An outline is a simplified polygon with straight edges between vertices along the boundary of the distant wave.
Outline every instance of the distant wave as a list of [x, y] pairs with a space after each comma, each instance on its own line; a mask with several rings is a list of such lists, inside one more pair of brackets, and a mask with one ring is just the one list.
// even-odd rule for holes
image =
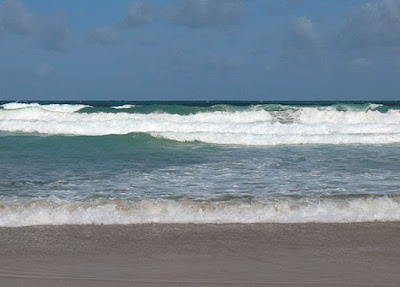
[[383, 197], [379, 198], [364, 198], [341, 200], [330, 199], [320, 200], [283, 200], [271, 202], [247, 203], [199, 203], [187, 201], [155, 201], [147, 200], [139, 202], [132, 202], [119, 200], [111, 201], [83, 202], [70, 202], [39, 200], [24, 203], [12, 202], [0, 202], [0, 226], [56, 225], [65, 224], [126, 224], [149, 223], [289, 223], [322, 222], [326, 223], [384, 221], [400, 221], [400, 203], [398, 199]]
[[125, 104], [127, 105], [117, 106], [113, 106], [110, 108], [117, 109], [129, 109], [134, 107], [137, 105]]
[[39, 108], [44, 110], [56, 112], [73, 113], [90, 106], [88, 105], [57, 104], [40, 105], [39, 103], [20, 103], [14, 102], [12, 103], [8, 103], [1, 105], [2, 108], [6, 110], [11, 110], [29, 108]]
[[184, 142], [191, 142], [196, 141], [215, 144], [240, 145], [257, 145], [261, 146], [297, 144], [379, 144], [400, 143], [400, 110], [390, 109], [383, 112], [376, 109], [380, 106], [373, 104], [360, 107], [348, 107], [344, 110], [336, 106], [318, 107], [282, 106], [277, 105], [259, 106], [251, 106], [245, 110], [223, 111], [203, 111], [185, 115], [157, 112], [145, 114], [141, 113], [111, 112], [94, 112], [89, 113], [77, 112], [88, 106], [84, 105], [54, 104], [49, 105], [14, 103], [3, 104], [0, 110], [0, 131], [44, 134], [55, 135], [71, 135], [98, 136], [115, 134], [146, 133], [155, 137]]

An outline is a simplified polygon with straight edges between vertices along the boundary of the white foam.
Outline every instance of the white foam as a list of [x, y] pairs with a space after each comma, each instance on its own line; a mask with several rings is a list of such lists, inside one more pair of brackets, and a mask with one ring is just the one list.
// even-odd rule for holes
[[299, 110], [297, 115], [299, 122], [304, 123], [323, 123], [348, 124], [371, 123], [387, 123], [400, 124], [400, 112], [397, 110], [390, 110], [386, 113], [382, 113], [378, 111], [373, 110], [361, 111], [348, 111], [344, 112], [328, 108], [321, 109], [305, 107]]
[[228, 112], [229, 111], [204, 112], [187, 115], [160, 113], [143, 114], [122, 112], [112, 113], [78, 113], [72, 112], [84, 107], [80, 105], [53, 105], [41, 106], [37, 104], [19, 104], [13, 103], [4, 105], [0, 111], [0, 131], [49, 134], [54, 135], [77, 135], [98, 136], [116, 134], [147, 133], [153, 136], [178, 141], [198, 141], [217, 144], [254, 145], [306, 144], [379, 144], [400, 143], [400, 110], [390, 110], [385, 113], [371, 110], [363, 111], [338, 111], [333, 107], [319, 108], [313, 108], [307, 107], [280, 111], [252, 110]]
[[230, 133], [211, 134], [209, 133], [185, 133], [185, 134], [173, 132], [160, 132], [158, 133], [151, 133], [153, 136], [181, 142], [195, 142], [195, 141], [214, 144], [233, 145], [264, 146], [289, 145], [312, 144], [387, 144], [400, 143], [400, 133], [392, 134], [375, 134], [371, 135], [353, 134], [331, 134], [309, 135], [305, 134], [277, 135], [270, 135], [244, 134], [238, 135]]
[[114, 106], [110, 108], [117, 109], [129, 109], [135, 107], [136, 105], [127, 104], [126, 105], [118, 106]]
[[58, 112], [69, 113], [73, 113], [90, 106], [86, 105], [77, 104], [71, 105], [73, 104], [55, 104], [41, 105], [38, 103], [20, 103], [14, 102], [12, 103], [8, 103], [1, 105], [2, 108], [6, 110], [11, 110], [29, 108], [38, 108], [49, 111]]
[[368, 105], [368, 110], [375, 110], [380, 107], [383, 107], [383, 104], [374, 104], [372, 103]]
[[383, 197], [381, 198], [372, 198], [340, 200], [331, 199], [308, 201], [282, 200], [273, 202], [245, 203], [199, 203], [184, 201], [179, 202], [173, 201], [144, 201], [140, 202], [118, 201], [92, 202], [79, 202], [72, 203], [56, 201], [34, 201], [26, 203], [11, 202], [7, 203], [0, 203], [0, 226], [56, 225], [65, 224], [127, 224], [150, 223], [296, 223], [315, 222], [330, 223], [353, 222], [388, 221], [400, 221], [400, 203], [398, 199]]

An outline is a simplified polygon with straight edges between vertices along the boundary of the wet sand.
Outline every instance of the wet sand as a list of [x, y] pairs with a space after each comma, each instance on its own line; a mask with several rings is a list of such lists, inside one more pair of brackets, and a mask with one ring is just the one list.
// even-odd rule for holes
[[290, 286], [400, 286], [400, 222], [390, 223], [322, 224], [224, 224], [220, 225], [170, 224], [119, 225], [101, 226], [46, 226], [11, 228], [0, 228], [0, 286]]

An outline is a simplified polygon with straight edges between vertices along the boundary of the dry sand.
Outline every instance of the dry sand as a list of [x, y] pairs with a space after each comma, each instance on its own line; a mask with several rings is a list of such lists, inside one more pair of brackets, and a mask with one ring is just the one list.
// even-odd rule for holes
[[225, 224], [219, 225], [161, 224], [95, 226], [49, 226], [10, 228], [0, 228], [0, 286], [182, 286], [328, 286], [400, 286], [400, 223], [322, 224]]

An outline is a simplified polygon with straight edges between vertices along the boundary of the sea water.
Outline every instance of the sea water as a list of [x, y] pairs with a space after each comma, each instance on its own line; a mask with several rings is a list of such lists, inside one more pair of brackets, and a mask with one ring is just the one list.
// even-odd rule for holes
[[0, 102], [0, 226], [72, 224], [191, 223], [326, 222], [399, 221], [400, 215], [400, 102], [281, 102], [10, 102]]

